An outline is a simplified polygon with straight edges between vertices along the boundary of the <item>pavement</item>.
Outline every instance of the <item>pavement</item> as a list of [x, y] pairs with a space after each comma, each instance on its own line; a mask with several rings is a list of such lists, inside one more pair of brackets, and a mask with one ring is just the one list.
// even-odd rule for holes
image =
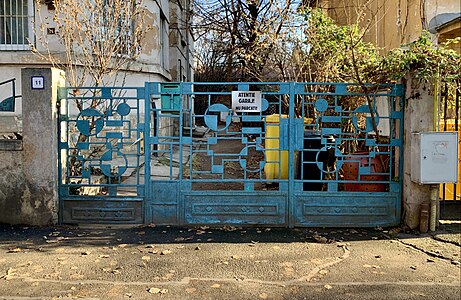
[[349, 229], [302, 228], [298, 229], [221, 227], [125, 227], [103, 226], [75, 227], [66, 226], [44, 227], [32, 227], [0, 225], [0, 299], [425, 299], [461, 299], [461, 239], [460, 221], [451, 221], [443, 224], [436, 232], [425, 234], [409, 231], [405, 232], [399, 228]]
[[[443, 223], [435, 233], [423, 234], [398, 228], [353, 229], [309, 228], [291, 229], [277, 228], [203, 227], [95, 226], [64, 226], [42, 227], [0, 225], [0, 299], [353, 299], [461, 299], [461, 233], [460, 210], [456, 207], [454, 218]], [[153, 178], [177, 177], [179, 157], [174, 152], [172, 160], [164, 155], [153, 159], [153, 165], [159, 173], [152, 174]], [[189, 152], [185, 151], [183, 161], [189, 160]]]

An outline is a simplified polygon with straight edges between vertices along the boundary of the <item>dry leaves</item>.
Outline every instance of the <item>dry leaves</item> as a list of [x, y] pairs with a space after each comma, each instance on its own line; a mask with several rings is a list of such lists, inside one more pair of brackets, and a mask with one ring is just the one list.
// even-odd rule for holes
[[18, 247], [14, 248], [10, 248], [7, 252], [8, 253], [18, 253], [22, 251], [22, 249]]
[[16, 269], [10, 268], [9, 268], [6, 273], [6, 274], [0, 277], [0, 279], [10, 280], [13, 279], [13, 278], [16, 273]]
[[382, 268], [378, 265], [373, 265], [365, 264], [361, 267], [368, 268], [379, 269]]
[[149, 288], [147, 291], [152, 294], [164, 294], [168, 293], [168, 289], [153, 288]]

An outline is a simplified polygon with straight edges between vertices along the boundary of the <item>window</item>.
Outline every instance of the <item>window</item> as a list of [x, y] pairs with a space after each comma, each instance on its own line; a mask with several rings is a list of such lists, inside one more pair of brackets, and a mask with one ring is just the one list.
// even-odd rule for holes
[[137, 12], [136, 2], [121, 2], [122, 4], [116, 7], [111, 0], [104, 0], [92, 13], [92, 17], [96, 28], [93, 38], [98, 52], [107, 53], [107, 51], [114, 52], [111, 54], [116, 54], [127, 55], [133, 57], [138, 54], [137, 44], [135, 42], [136, 36], [133, 35], [136, 28], [136, 10]]
[[133, 32], [136, 26], [135, 22], [132, 17], [133, 11], [128, 10], [126, 13], [121, 15], [118, 22], [118, 26], [116, 30], [116, 38], [115, 38], [118, 42], [118, 53], [133, 56], [137, 54], [138, 49], [133, 49], [133, 38], [134, 40]]
[[160, 65], [164, 68], [166, 68], [167, 64], [166, 65], [167, 57], [167, 47], [169, 47], [167, 40], [167, 22], [166, 18], [162, 12], [160, 15], [160, 28], [159, 33], [160, 53]]
[[0, 0], [0, 50], [29, 50], [29, 43], [31, 36], [32, 29], [30, 27], [31, 22], [30, 21], [32, 13], [32, 0]]

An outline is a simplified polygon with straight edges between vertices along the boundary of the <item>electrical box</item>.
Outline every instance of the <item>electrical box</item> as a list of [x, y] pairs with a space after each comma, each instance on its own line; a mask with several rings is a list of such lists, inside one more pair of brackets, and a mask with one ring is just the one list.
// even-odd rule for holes
[[180, 90], [180, 84], [178, 83], [161, 83], [160, 91], [161, 93], [161, 106], [162, 110], [168, 110], [179, 111], [181, 107], [182, 104]]
[[458, 152], [458, 132], [426, 132], [422, 133], [412, 133], [411, 163], [411, 180], [418, 183], [425, 184], [452, 183], [456, 183], [458, 174], [458, 160], [457, 156]]

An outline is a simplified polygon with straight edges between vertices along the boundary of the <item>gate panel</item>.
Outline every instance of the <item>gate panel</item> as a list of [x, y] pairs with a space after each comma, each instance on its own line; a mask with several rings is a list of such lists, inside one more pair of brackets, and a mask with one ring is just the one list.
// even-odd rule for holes
[[[148, 90], [153, 104], [150, 108], [150, 143], [146, 148], [152, 152], [152, 159], [157, 165], [151, 164], [151, 174], [159, 173], [150, 180], [152, 194], [147, 201], [147, 205], [153, 208], [149, 216], [155, 224], [172, 224], [176, 220], [181, 224], [258, 224], [287, 226], [288, 200], [288, 161], [281, 162], [277, 157], [286, 156], [288, 151], [288, 135], [272, 137], [273, 145], [270, 151], [273, 158], [267, 159], [267, 150], [263, 146], [266, 140], [267, 128], [288, 131], [288, 116], [283, 105], [283, 101], [288, 101], [291, 83], [261, 83], [251, 84], [231, 83], [227, 84], [193, 83], [170, 84], [148, 83]], [[261, 105], [259, 111], [234, 114], [232, 110], [232, 91], [257, 91], [261, 93]], [[278, 121], [272, 125], [267, 119], [268, 115], [287, 122], [282, 124]], [[270, 169], [276, 175], [266, 178], [265, 171]]]
[[151, 196], [147, 198], [146, 205], [147, 211], [146, 216], [148, 223], [152, 223], [166, 225], [175, 225], [180, 224], [179, 217], [180, 205], [180, 190], [179, 181], [162, 181], [156, 180], [151, 182]]
[[60, 113], [59, 117], [60, 141], [59, 145], [60, 153], [60, 221], [66, 223], [144, 223], [144, 178], [140, 175], [143, 171], [144, 158], [142, 144], [143, 132], [144, 88], [77, 87], [79, 88], [63, 88], [59, 90]]
[[304, 226], [315, 227], [319, 226], [326, 227], [370, 227], [396, 225], [398, 222], [398, 213], [396, 205], [397, 198], [395, 194], [391, 193], [358, 193], [354, 192], [348, 193], [330, 193], [311, 192], [295, 195], [295, 226]]
[[185, 224], [236, 224], [259, 225], [285, 225], [286, 221], [286, 203], [287, 199], [286, 194], [280, 193], [277, 197], [276, 193], [252, 193], [244, 192], [237, 193], [234, 191], [224, 191], [214, 192], [206, 192], [198, 193], [190, 192], [184, 193], [185, 217]]
[[[148, 83], [148, 92], [152, 100], [149, 144], [145, 149], [150, 149], [157, 165], [151, 165], [153, 175], [163, 168], [163, 176], [151, 175], [152, 195], [147, 197], [148, 206], [152, 207], [148, 220], [157, 224], [260, 224], [278, 226], [380, 226], [399, 224], [400, 215], [402, 111], [403, 88], [399, 85], [377, 85], [362, 87], [357, 85], [325, 83], [182, 83], [174, 84]], [[261, 109], [253, 112], [243, 111], [232, 101], [232, 92], [261, 92]]]
[[397, 225], [400, 220], [401, 158], [403, 129], [402, 118], [403, 89], [401, 85], [369, 85], [365, 87], [349, 84], [326, 84], [296, 83], [294, 104], [301, 118], [314, 118], [312, 124], [304, 125], [304, 131], [290, 132], [295, 139], [298, 167], [292, 195], [293, 220], [294, 226], [374, 226]]

